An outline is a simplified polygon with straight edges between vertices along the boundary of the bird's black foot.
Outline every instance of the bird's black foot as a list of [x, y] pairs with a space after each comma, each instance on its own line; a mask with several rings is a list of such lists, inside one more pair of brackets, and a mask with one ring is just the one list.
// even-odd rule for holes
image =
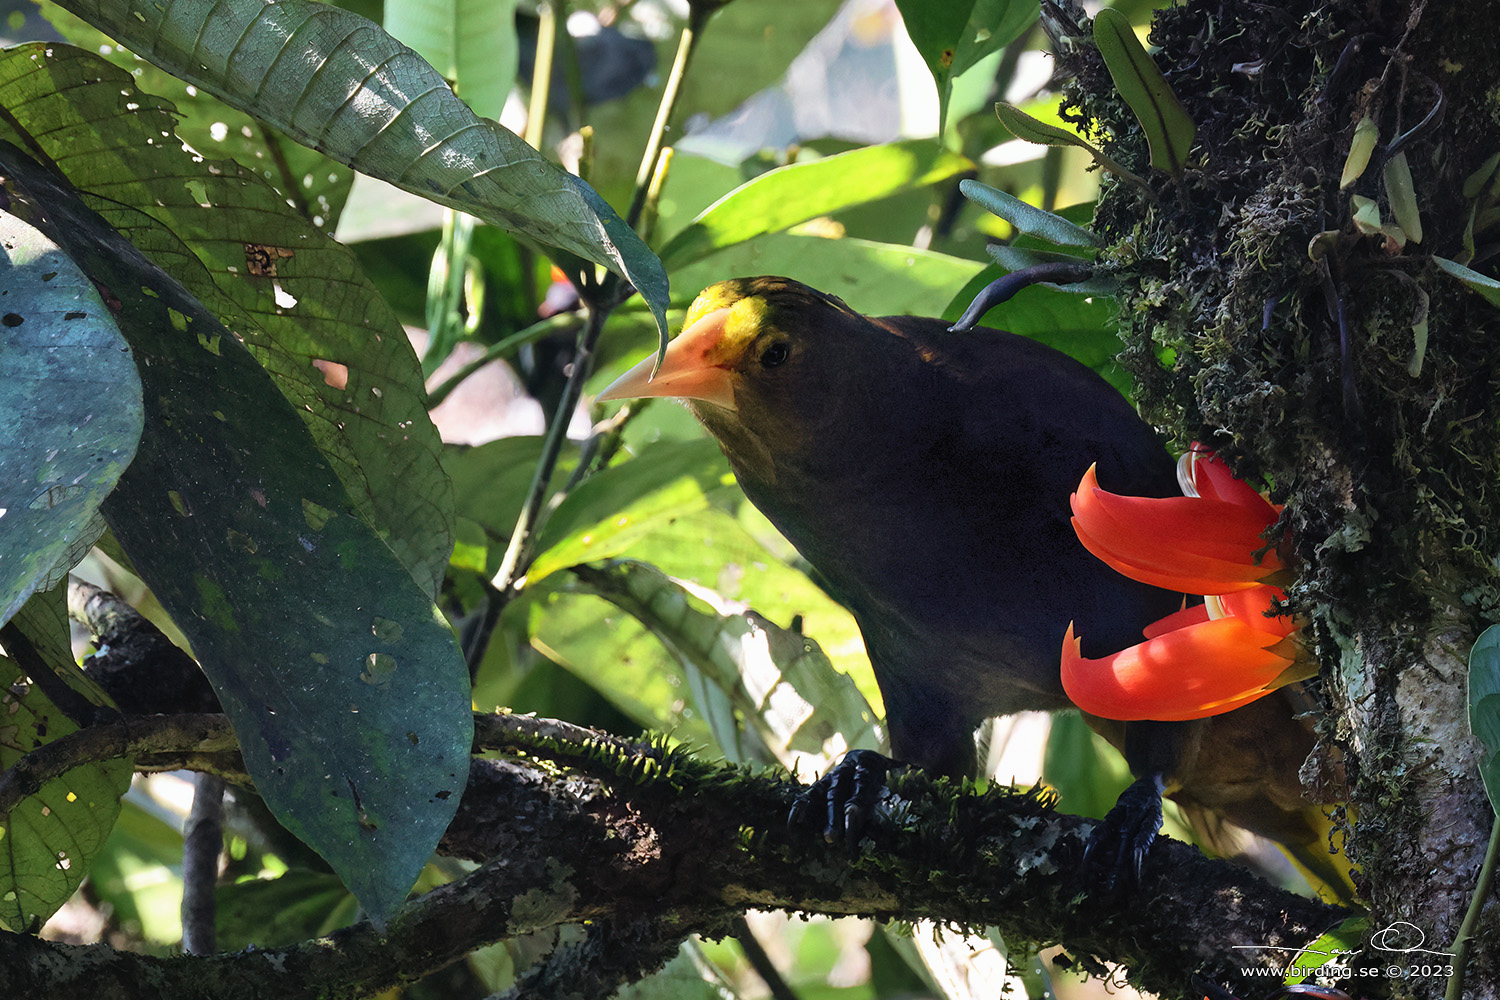
[[1163, 803], [1164, 783], [1160, 775], [1149, 775], [1137, 780], [1122, 793], [1116, 803], [1090, 837], [1084, 851], [1083, 866], [1105, 893], [1111, 892], [1122, 883], [1140, 884], [1145, 855], [1158, 835], [1163, 819]]
[[851, 750], [793, 803], [788, 819], [790, 826], [821, 824], [824, 838], [829, 844], [842, 843], [852, 851], [869, 828], [879, 802], [886, 793], [886, 776], [900, 764], [876, 752], [868, 750]]

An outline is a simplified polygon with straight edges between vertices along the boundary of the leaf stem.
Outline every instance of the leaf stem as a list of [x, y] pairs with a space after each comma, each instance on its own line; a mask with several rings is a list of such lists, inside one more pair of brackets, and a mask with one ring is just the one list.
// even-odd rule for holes
[[461, 309], [465, 304], [465, 292], [474, 222], [474, 217], [448, 207], [445, 211], [442, 235], [430, 268], [427, 286], [426, 314], [429, 336], [428, 344], [421, 360], [424, 377], [431, 375], [448, 356], [467, 331], [467, 325]]
[[517, 580], [523, 576], [534, 554], [536, 530], [540, 527], [550, 480], [567, 434], [572, 415], [582, 395], [583, 384], [592, 371], [594, 350], [605, 321], [612, 310], [608, 306], [600, 307], [585, 298], [586, 322], [580, 335], [570, 374], [547, 431], [542, 453], [532, 479], [526, 500], [499, 568], [492, 580], [502, 602], [508, 600]]
[[559, 18], [553, 3], [540, 3], [538, 7], [539, 23], [531, 92], [524, 138], [526, 142], [534, 148], [540, 150], [548, 105]]
[[657, 166], [666, 129], [675, 108], [686, 72], [711, 12], [694, 4], [690, 11], [688, 22], [683, 30], [672, 68], [667, 79], [656, 117], [637, 174], [633, 197], [626, 218], [627, 223], [633, 230], [638, 225]]
[[1500, 859], [1500, 814], [1493, 823], [1487, 850], [1477, 881], [1471, 904], [1449, 950], [1453, 955], [1453, 971], [1448, 979], [1444, 996], [1445, 1000], [1459, 1000], [1463, 994], [1464, 976], [1470, 941], [1484, 905], [1491, 893], [1497, 863]]

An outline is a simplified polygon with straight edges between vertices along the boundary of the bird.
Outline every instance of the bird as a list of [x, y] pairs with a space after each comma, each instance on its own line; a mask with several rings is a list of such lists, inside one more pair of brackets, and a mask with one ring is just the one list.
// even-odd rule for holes
[[[1069, 708], [1058, 670], [1061, 639], [1071, 622], [1079, 624], [1086, 657], [1104, 656], [1141, 641], [1143, 627], [1183, 607], [1184, 596], [1124, 577], [1086, 552], [1071, 526], [1069, 497], [1091, 465], [1104, 489], [1137, 496], [1179, 496], [1175, 464], [1155, 432], [1116, 389], [1089, 367], [1034, 339], [977, 325], [958, 334], [940, 319], [911, 316], [865, 317], [837, 297], [783, 276], [759, 276], [720, 281], [698, 295], [660, 362], [650, 357], [617, 379], [597, 399], [677, 397], [719, 443], [743, 491], [809, 563], [831, 595], [853, 612], [884, 700], [892, 760], [944, 777], [969, 777], [976, 771], [975, 729], [988, 718], [1025, 710]], [[1137, 779], [1105, 822], [1114, 825], [1111, 864], [1138, 866], [1160, 825], [1162, 793], [1280, 841], [1315, 841], [1297, 773], [1314, 742], [1306, 724], [1264, 699], [1228, 715], [1186, 723], [1089, 721], [1123, 752]], [[845, 801], [824, 778], [832, 835]]]

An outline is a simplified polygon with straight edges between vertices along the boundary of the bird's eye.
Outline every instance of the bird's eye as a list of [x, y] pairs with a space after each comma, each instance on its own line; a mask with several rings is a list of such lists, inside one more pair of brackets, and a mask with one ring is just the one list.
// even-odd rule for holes
[[759, 360], [762, 368], [774, 368], [786, 362], [791, 354], [788, 344], [784, 341], [778, 340], [770, 343], [762, 353]]

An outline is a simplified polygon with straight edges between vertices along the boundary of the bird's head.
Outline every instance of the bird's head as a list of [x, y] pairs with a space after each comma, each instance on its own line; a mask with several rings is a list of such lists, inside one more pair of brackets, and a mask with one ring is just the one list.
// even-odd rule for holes
[[791, 460], [816, 440], [827, 441], [826, 430], [835, 420], [835, 409], [848, 405], [862, 376], [854, 362], [871, 347], [870, 323], [836, 298], [784, 277], [757, 277], [721, 281], [702, 292], [687, 311], [682, 333], [670, 342], [659, 368], [650, 357], [628, 371], [598, 395], [600, 400], [646, 397], [682, 398], [740, 467], [751, 467], [764, 478], [775, 480], [773, 463]]

